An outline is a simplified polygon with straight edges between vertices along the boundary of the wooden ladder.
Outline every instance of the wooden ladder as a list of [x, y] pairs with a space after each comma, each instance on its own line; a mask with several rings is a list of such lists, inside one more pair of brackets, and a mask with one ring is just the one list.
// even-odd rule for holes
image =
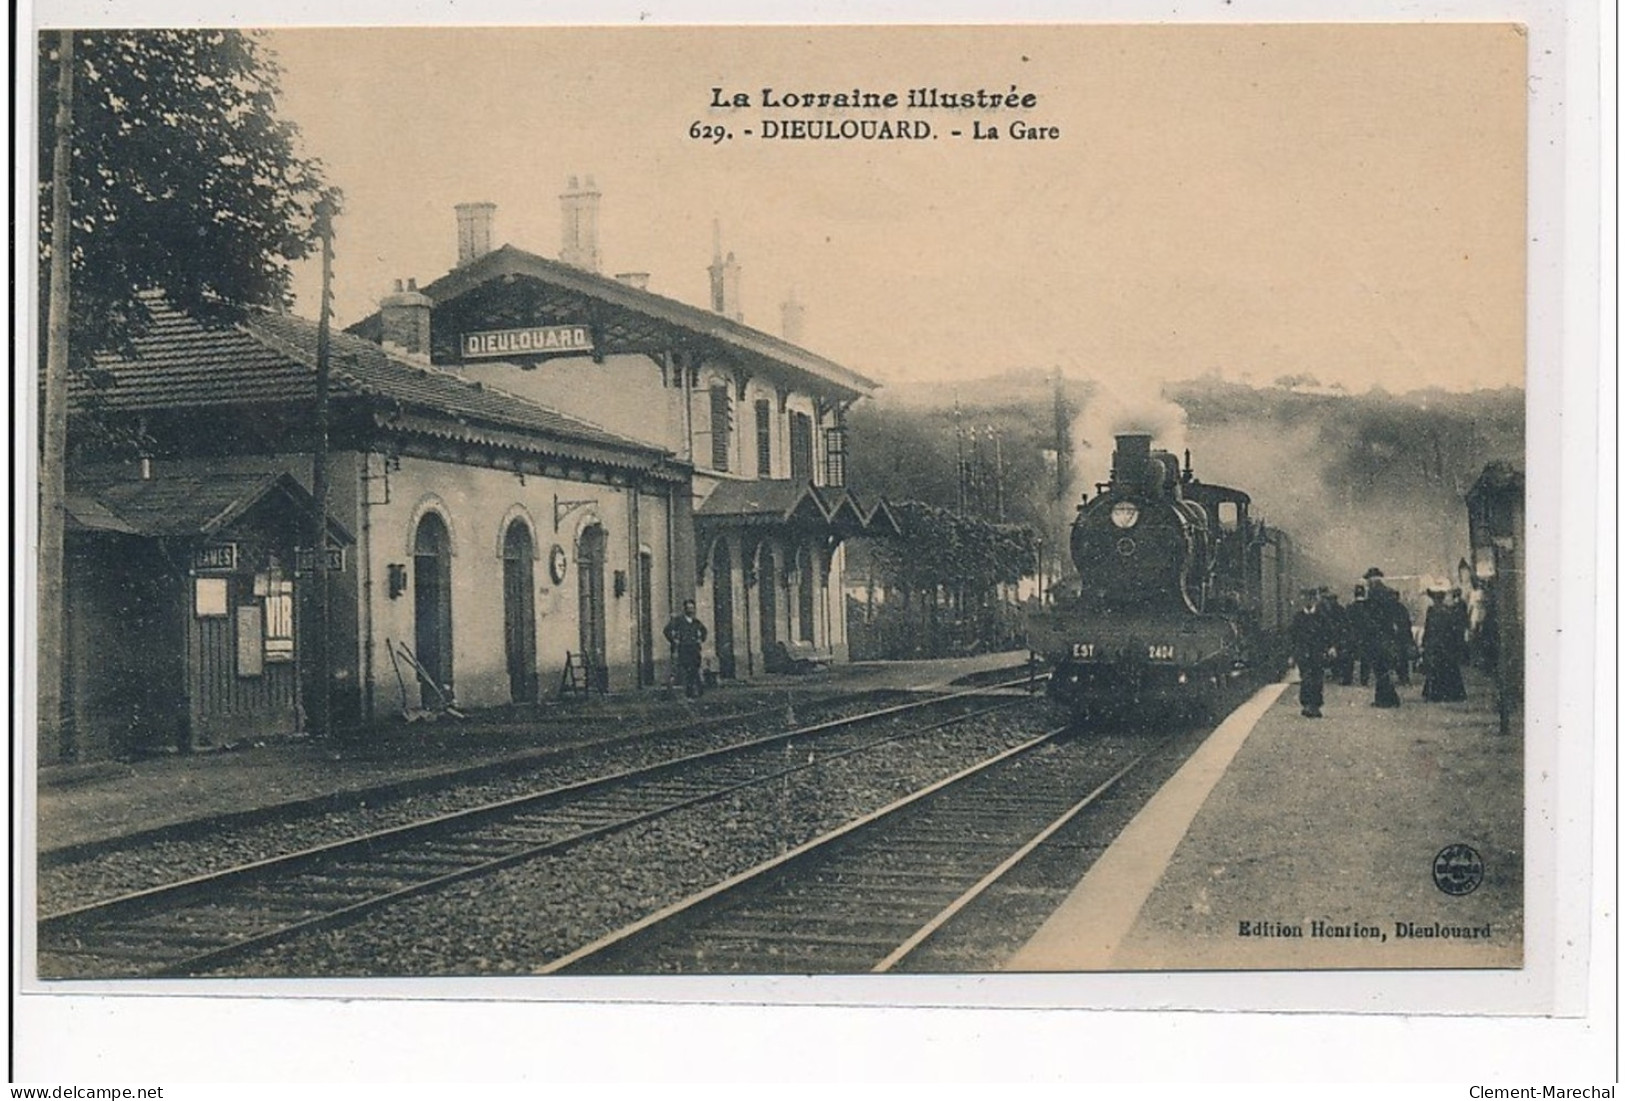
[[572, 696], [588, 697], [595, 688], [601, 694], [607, 694], [607, 667], [593, 665], [588, 653], [567, 651], [565, 664], [558, 689], [558, 698], [562, 700]]

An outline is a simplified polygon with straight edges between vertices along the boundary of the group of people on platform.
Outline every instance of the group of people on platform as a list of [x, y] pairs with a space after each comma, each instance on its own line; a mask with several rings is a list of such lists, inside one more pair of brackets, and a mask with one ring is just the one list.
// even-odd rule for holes
[[1342, 685], [1352, 685], [1357, 667], [1360, 685], [1376, 684], [1373, 706], [1391, 708], [1401, 705], [1396, 685], [1411, 685], [1413, 667], [1419, 657], [1424, 678], [1421, 698], [1428, 701], [1458, 701], [1467, 698], [1461, 668], [1466, 664], [1473, 615], [1461, 589], [1431, 584], [1427, 590], [1430, 601], [1423, 623], [1420, 646], [1414, 636], [1413, 619], [1398, 591], [1385, 583], [1383, 571], [1373, 566], [1353, 589], [1353, 601], [1345, 607], [1336, 592], [1326, 587], [1307, 588], [1289, 629], [1292, 654], [1300, 673], [1300, 703], [1304, 717], [1320, 718], [1324, 704], [1324, 684], [1328, 673]]

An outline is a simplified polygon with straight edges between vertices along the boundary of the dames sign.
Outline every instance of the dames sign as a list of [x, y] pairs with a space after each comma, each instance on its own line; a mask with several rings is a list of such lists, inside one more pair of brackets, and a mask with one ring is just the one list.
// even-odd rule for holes
[[559, 325], [464, 333], [462, 337], [462, 354], [464, 358], [486, 358], [519, 355], [586, 353], [592, 352], [592, 342], [588, 327], [584, 325]]

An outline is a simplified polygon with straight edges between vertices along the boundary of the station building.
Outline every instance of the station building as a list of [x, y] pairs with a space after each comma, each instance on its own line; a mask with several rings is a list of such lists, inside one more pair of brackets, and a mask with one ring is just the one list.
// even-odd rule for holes
[[668, 452], [694, 472], [688, 499], [677, 504], [670, 555], [684, 576], [673, 588], [674, 608], [691, 596], [711, 633], [707, 654], [720, 676], [751, 675], [812, 660], [846, 661], [849, 654], [843, 603], [843, 541], [850, 536], [896, 534], [896, 523], [883, 501], [864, 502], [846, 488], [847, 409], [878, 386], [857, 372], [798, 346], [803, 310], [792, 298], [783, 305], [784, 338], [745, 325], [739, 306], [740, 268], [732, 254], [716, 253], [710, 266], [711, 309], [704, 309], [650, 292], [647, 273], [600, 273], [599, 194], [591, 180], [571, 179], [561, 199], [561, 259], [554, 260], [508, 245], [493, 248], [495, 205], [473, 202], [457, 207], [458, 265], [423, 288], [407, 282], [351, 331], [393, 351], [482, 384], [494, 386]]
[[559, 261], [491, 242], [492, 206], [458, 208], [459, 266], [420, 290], [405, 283], [350, 332], [330, 334], [329, 522], [319, 560], [312, 539], [316, 324], [267, 312], [224, 326], [187, 316], [149, 295], [155, 325], [126, 355], [101, 357], [95, 374], [73, 381], [66, 568], [68, 665], [63, 744], [41, 748], [42, 763], [229, 742], [302, 728], [313, 568], [329, 568], [332, 696], [336, 720], [354, 725], [414, 708], [481, 707], [533, 701], [567, 686], [619, 690], [664, 683], [672, 671], [661, 627], [690, 598], [712, 630], [705, 657], [722, 678], [847, 657], [841, 599], [844, 539], [897, 530], [884, 502], [863, 503], [845, 488], [845, 410], [876, 384], [789, 341], [747, 327], [737, 313], [738, 267], [731, 256], [714, 260], [712, 311], [650, 293], [638, 278], [597, 273], [597, 192], [572, 185], [564, 202], [565, 246]]

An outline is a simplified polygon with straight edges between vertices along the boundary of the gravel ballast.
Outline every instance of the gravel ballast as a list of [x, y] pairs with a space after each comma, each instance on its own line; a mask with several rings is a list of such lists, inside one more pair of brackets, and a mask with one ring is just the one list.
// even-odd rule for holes
[[360, 924], [304, 937], [265, 952], [221, 973], [242, 976], [431, 976], [526, 974], [594, 939], [722, 879], [751, 868], [848, 821], [1042, 732], [1042, 717], [1037, 709], [1021, 708], [980, 716], [917, 738], [895, 742], [677, 812], [569, 850], [376, 911]]

